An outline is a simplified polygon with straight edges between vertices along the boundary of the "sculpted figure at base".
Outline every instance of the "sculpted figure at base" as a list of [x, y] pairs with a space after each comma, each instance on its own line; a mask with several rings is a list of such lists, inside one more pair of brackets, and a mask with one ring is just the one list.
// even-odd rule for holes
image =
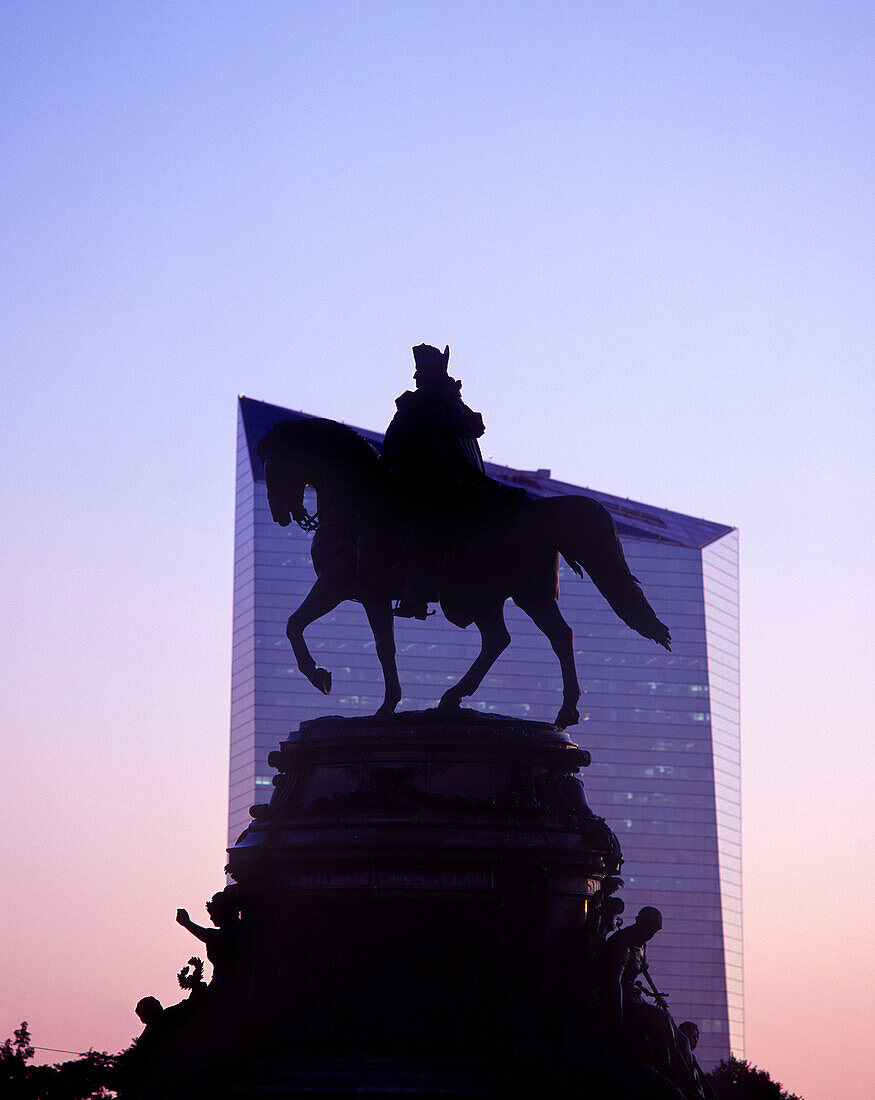
[[196, 956], [192, 956], [186, 965], [178, 972], [177, 979], [181, 989], [188, 990], [190, 1000], [197, 1000], [207, 992], [208, 985], [203, 976], [204, 968], [203, 960]]
[[[431, 443], [417, 452], [406, 416], [389, 431], [388, 454], [384, 460], [354, 430], [325, 419], [279, 422], [259, 442], [272, 516], [283, 527], [293, 520], [308, 530], [317, 522], [304, 508], [303, 492], [309, 484], [317, 493], [318, 526], [310, 549], [317, 579], [309, 594], [288, 620], [287, 633], [300, 671], [325, 695], [331, 691], [331, 673], [315, 663], [303, 636], [306, 627], [348, 598], [361, 601], [373, 631], [386, 691], [377, 715], [391, 714], [402, 698], [395, 657], [392, 600], [401, 600], [401, 612], [422, 618], [426, 598], [436, 594], [446, 619], [463, 629], [474, 622], [481, 635], [481, 651], [463, 677], [443, 694], [438, 707], [455, 710], [478, 686], [510, 641], [502, 607], [510, 597], [547, 637], [560, 663], [564, 695], [555, 723], [559, 729], [577, 723], [580, 690], [576, 672], [572, 632], [557, 606], [559, 555], [579, 576], [586, 572], [619, 617], [637, 632], [670, 649], [670, 634], [653, 610], [628, 567], [612, 519], [604, 507], [589, 497], [568, 495], [530, 501], [493, 483], [483, 474], [475, 434], [482, 420], [463, 404], [444, 366], [433, 363], [434, 348], [419, 346], [437, 383], [401, 404], [419, 404]], [[427, 479], [428, 491], [411, 506], [416, 470], [433, 459], [440, 471]], [[432, 555], [420, 568], [422, 546]]]
[[646, 906], [639, 911], [634, 923], [618, 930], [605, 941], [597, 961], [600, 998], [605, 1018], [616, 1031], [636, 1042], [643, 1034], [656, 1049], [660, 1061], [667, 1062], [669, 1056], [670, 1032], [664, 1013], [646, 1001], [639, 979], [646, 969], [646, 945], [662, 928], [662, 914], [654, 907]]
[[706, 1096], [709, 1086], [692, 1054], [698, 1039], [698, 1027], [690, 1020], [678, 1027], [672, 1018], [665, 995], [659, 991], [650, 976], [646, 953], [646, 945], [663, 927], [662, 913], [652, 906], [646, 906], [639, 911], [634, 924], [616, 931], [603, 944], [596, 962], [596, 1014], [635, 1059], [648, 1066], [678, 1090], [678, 1095], [687, 1098]]
[[694, 1053], [699, 1041], [699, 1027], [694, 1021], [685, 1021], [677, 1026], [676, 1035], [677, 1050], [682, 1070], [685, 1071], [688, 1082], [693, 1087], [703, 1096], [708, 1096], [712, 1089], [701, 1069], [695, 1057]]
[[186, 999], [166, 1007], [154, 996], [145, 996], [137, 1003], [135, 1013], [145, 1027], [128, 1052], [122, 1056], [120, 1067], [121, 1095], [132, 1100], [139, 1100], [141, 1086], [145, 1086], [149, 1096], [149, 1084], [156, 1084], [156, 1091], [169, 1090], [180, 1067], [184, 1066], [192, 1047], [192, 1039], [199, 1037], [208, 988], [202, 977], [203, 961], [193, 956], [177, 976], [180, 987], [189, 994]]
[[232, 958], [236, 945], [239, 927], [239, 904], [236, 888], [228, 885], [223, 891], [218, 892], [204, 905], [215, 927], [211, 929], [199, 925], [192, 921], [186, 909], [178, 909], [176, 919], [178, 923], [202, 942], [206, 948], [207, 957], [214, 969], [213, 982], [221, 975], [221, 970]]

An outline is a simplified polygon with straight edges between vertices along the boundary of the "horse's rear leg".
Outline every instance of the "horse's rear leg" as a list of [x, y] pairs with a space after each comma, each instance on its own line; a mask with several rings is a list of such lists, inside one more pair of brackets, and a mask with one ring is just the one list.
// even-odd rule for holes
[[561, 729], [579, 723], [579, 712], [577, 708], [580, 692], [574, 657], [572, 629], [564, 619], [555, 600], [551, 598], [540, 601], [525, 602], [515, 601], [547, 637], [560, 663], [563, 682], [563, 701], [555, 722], [556, 726]]
[[439, 704], [439, 709], [454, 709], [460, 706], [461, 699], [472, 694], [479, 686], [486, 674], [500, 655], [507, 647], [511, 639], [505, 624], [502, 603], [498, 603], [475, 617], [474, 621], [481, 635], [481, 651], [461, 680], [454, 686], [444, 693]]
[[395, 655], [394, 624], [391, 600], [362, 602], [375, 639], [376, 650], [383, 674], [385, 687], [384, 699], [375, 716], [387, 716], [393, 714], [401, 698], [401, 689], [398, 676]]
[[303, 637], [303, 632], [311, 623], [332, 611], [344, 598], [341, 589], [322, 577], [318, 577], [312, 588], [301, 604], [288, 620], [286, 633], [296, 658], [298, 668], [315, 687], [326, 695], [331, 692], [331, 673], [323, 668], [317, 667]]

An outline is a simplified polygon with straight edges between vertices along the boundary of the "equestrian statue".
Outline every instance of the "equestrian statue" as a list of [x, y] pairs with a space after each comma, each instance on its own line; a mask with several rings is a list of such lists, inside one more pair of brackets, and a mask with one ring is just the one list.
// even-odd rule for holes
[[[288, 621], [287, 633], [300, 671], [326, 696], [331, 690], [331, 673], [316, 665], [302, 635], [307, 626], [350, 598], [362, 604], [372, 629], [386, 689], [377, 716], [393, 714], [402, 694], [396, 666], [393, 615], [427, 620], [429, 602], [438, 602], [447, 620], [463, 629], [474, 623], [481, 634], [481, 650], [469, 669], [440, 699], [438, 709], [453, 710], [474, 692], [511, 639], [504, 620], [503, 606], [510, 597], [547, 637], [560, 663], [563, 686], [562, 704], [554, 723], [561, 729], [577, 723], [580, 690], [575, 667], [572, 631], [557, 606], [560, 556], [580, 577], [585, 571], [619, 617], [640, 634], [670, 650], [670, 631], [657, 617], [629, 569], [612, 518], [603, 506], [587, 496], [568, 495], [532, 500], [521, 490], [505, 487], [486, 474], [477, 439], [484, 433], [483, 418], [460, 400], [461, 383], [448, 375], [449, 351], [422, 344], [414, 348], [416, 389], [400, 395], [380, 453], [351, 428], [321, 418], [279, 422], [261, 440], [256, 451], [264, 465], [271, 516], [283, 527], [295, 520], [304, 530], [314, 530], [311, 553], [317, 581]], [[316, 491], [317, 513], [310, 516], [302, 500], [308, 484]]]

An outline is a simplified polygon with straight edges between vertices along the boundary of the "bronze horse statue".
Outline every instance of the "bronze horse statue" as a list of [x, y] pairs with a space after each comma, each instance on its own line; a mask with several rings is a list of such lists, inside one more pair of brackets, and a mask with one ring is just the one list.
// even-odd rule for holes
[[[304, 530], [316, 530], [310, 551], [317, 578], [310, 592], [288, 620], [287, 633], [300, 671], [326, 696], [331, 690], [331, 672], [317, 666], [302, 636], [306, 627], [349, 598], [361, 602], [372, 630], [386, 688], [378, 716], [393, 714], [402, 696], [396, 665], [392, 601], [402, 594], [405, 560], [403, 549], [404, 502], [376, 450], [352, 429], [329, 420], [313, 419], [277, 423], [261, 440], [256, 451], [264, 464], [270, 510], [274, 521], [285, 527], [294, 519]], [[555, 722], [559, 729], [577, 723], [580, 691], [575, 667], [572, 630], [562, 616], [557, 603], [560, 554], [579, 576], [585, 571], [619, 617], [637, 632], [670, 650], [670, 631], [657, 617], [627, 565], [613, 521], [603, 505], [585, 496], [568, 495], [534, 500], [522, 498], [486, 514], [466, 530], [441, 577], [439, 599], [445, 618], [462, 629], [475, 622], [481, 636], [481, 651], [463, 677], [441, 696], [439, 709], [455, 709], [474, 692], [511, 639], [504, 620], [503, 605], [510, 597], [547, 637], [559, 661], [563, 683], [563, 701]], [[308, 484], [316, 491], [318, 521], [305, 510], [302, 497]]]

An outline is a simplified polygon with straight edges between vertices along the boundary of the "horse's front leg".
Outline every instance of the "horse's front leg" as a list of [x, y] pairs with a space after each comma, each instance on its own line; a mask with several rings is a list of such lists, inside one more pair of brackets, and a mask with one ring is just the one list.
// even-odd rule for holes
[[459, 682], [444, 693], [439, 704], [439, 709], [446, 710], [458, 708], [463, 697], [470, 696], [476, 690], [491, 667], [510, 642], [511, 638], [504, 621], [502, 602], [475, 616], [474, 621], [481, 635], [481, 650], [477, 657]]
[[303, 638], [303, 632], [311, 623], [332, 611], [344, 598], [342, 589], [324, 577], [318, 577], [312, 588], [299, 607], [288, 619], [286, 633], [296, 658], [298, 668], [313, 685], [325, 695], [329, 694], [331, 689], [331, 673], [325, 669], [317, 666]]
[[362, 601], [375, 640], [376, 650], [383, 674], [385, 689], [383, 703], [376, 712], [376, 716], [387, 716], [393, 714], [401, 698], [401, 689], [397, 671], [394, 632], [394, 623], [391, 600]]
[[562, 615], [555, 599], [551, 598], [541, 601], [523, 602], [518, 599], [514, 600], [547, 637], [559, 661], [563, 683], [563, 701], [554, 724], [560, 729], [579, 723], [579, 713], [577, 705], [581, 694], [577, 677], [573, 645], [573, 631]]

